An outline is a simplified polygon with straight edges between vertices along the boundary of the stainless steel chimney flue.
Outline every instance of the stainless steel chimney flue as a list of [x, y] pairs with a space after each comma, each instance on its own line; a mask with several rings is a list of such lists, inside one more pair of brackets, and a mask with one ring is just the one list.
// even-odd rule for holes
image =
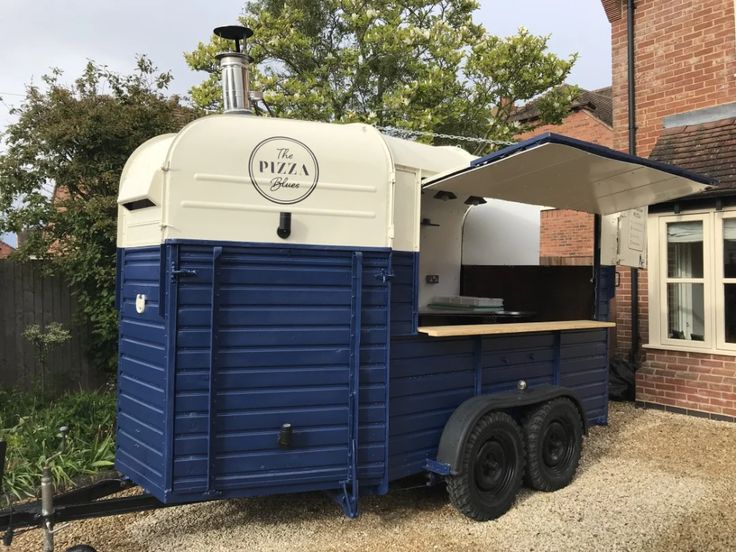
[[237, 113], [252, 114], [249, 86], [249, 72], [248, 68], [249, 58], [246, 52], [246, 41], [253, 33], [251, 29], [241, 26], [234, 25], [215, 28], [214, 34], [223, 38], [234, 41], [236, 51], [228, 52], [221, 52], [216, 56], [220, 63], [221, 70], [224, 113]]

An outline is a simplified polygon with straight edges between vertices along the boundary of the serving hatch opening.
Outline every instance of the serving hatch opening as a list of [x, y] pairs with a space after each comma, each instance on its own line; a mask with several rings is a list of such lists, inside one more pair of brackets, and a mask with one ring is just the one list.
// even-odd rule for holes
[[[540, 323], [580, 320], [609, 321], [615, 284], [615, 265], [646, 266], [646, 206], [696, 193], [716, 183], [713, 179], [671, 166], [633, 156], [549, 132], [423, 180], [421, 218], [434, 224], [422, 225], [419, 288], [419, 326], [426, 327], [449, 325]], [[583, 247], [586, 253], [552, 262], [541, 251], [541, 214], [553, 212], [550, 208], [580, 212], [570, 219], [580, 226], [560, 228], [556, 232], [571, 232], [565, 239], [588, 234], [589, 242]], [[469, 205], [473, 213], [483, 211], [484, 215], [464, 217]], [[603, 236], [601, 242], [594, 242], [597, 231]], [[458, 201], [441, 201], [452, 194]], [[486, 205], [474, 198], [488, 198]], [[604, 215], [599, 219], [590, 215]]]

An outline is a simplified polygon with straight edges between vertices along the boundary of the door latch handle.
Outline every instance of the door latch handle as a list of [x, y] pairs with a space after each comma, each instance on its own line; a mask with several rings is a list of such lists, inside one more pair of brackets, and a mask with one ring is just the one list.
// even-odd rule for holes
[[171, 273], [172, 278], [174, 278], [182, 276], [194, 276], [198, 275], [196, 270], [188, 269], [175, 269], [171, 271]]
[[375, 276], [378, 280], [385, 284], [386, 283], [395, 277], [396, 276], [392, 273], [388, 272], [384, 269], [381, 269]]

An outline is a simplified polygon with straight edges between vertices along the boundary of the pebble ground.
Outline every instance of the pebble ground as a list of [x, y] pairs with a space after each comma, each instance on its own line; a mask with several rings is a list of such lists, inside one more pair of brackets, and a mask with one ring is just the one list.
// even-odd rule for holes
[[[636, 408], [630, 405], [611, 403], [610, 426], [593, 428], [587, 438], [577, 477], [570, 486], [552, 494], [522, 490], [513, 509], [496, 521], [480, 523], [465, 519], [450, 506], [443, 488], [406, 488], [410, 483], [398, 484], [387, 497], [369, 497], [361, 500], [362, 516], [357, 520], [345, 519], [334, 504], [321, 493], [213, 502], [74, 523], [57, 536], [57, 552], [81, 542], [95, 546], [99, 552], [184, 551], [313, 552], [340, 551], [525, 551], [736, 551], [736, 425]], [[41, 551], [41, 534], [34, 531], [18, 536], [10, 551]]]

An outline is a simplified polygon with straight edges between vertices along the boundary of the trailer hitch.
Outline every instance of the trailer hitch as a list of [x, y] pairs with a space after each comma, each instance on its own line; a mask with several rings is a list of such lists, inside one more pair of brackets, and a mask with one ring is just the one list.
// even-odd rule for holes
[[154, 496], [144, 494], [113, 498], [107, 498], [111, 495], [135, 486], [128, 478], [113, 478], [99, 481], [95, 483], [63, 493], [49, 496], [53, 491], [53, 486], [47, 481], [45, 505], [43, 500], [18, 505], [14, 508], [0, 512], [0, 530], [3, 534], [2, 544], [9, 547], [15, 535], [31, 529], [40, 528], [44, 530], [44, 545], [52, 551], [54, 534], [64, 528], [68, 522], [156, 509], [173, 505], [160, 503]]

